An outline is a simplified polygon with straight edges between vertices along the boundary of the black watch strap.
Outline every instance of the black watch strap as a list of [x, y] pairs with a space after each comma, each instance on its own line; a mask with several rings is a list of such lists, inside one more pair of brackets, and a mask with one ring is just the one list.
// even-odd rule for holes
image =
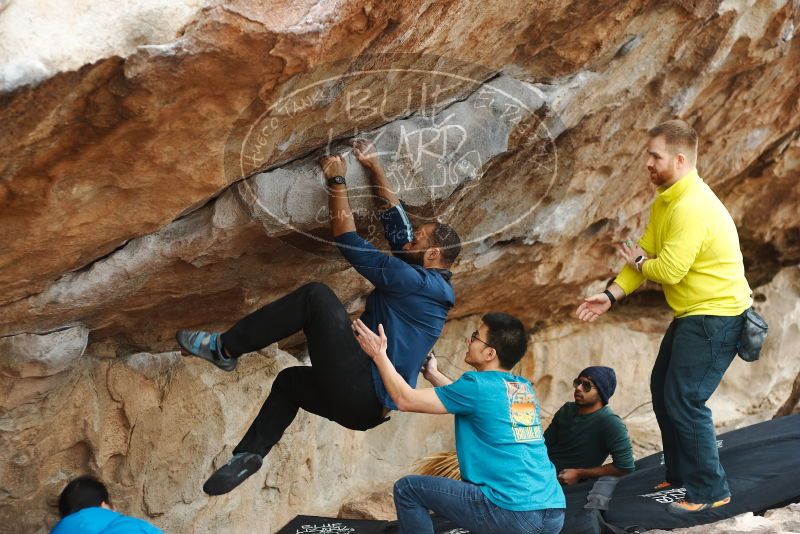
[[608, 296], [609, 299], [612, 306], [616, 304], [617, 300], [613, 294], [610, 290], [606, 289], [603, 293]]
[[335, 185], [346, 185], [346, 182], [344, 177], [339, 175], [340, 176], [335, 176], [328, 178], [326, 182], [328, 187], [332, 187]]

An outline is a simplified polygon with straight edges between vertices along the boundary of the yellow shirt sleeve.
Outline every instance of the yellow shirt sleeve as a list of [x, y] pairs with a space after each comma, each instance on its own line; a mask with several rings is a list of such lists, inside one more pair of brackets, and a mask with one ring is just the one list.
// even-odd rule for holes
[[[630, 295], [646, 281], [646, 277], [628, 264], [626, 264], [614, 281], [618, 285], [622, 288], [626, 296]], [[651, 256], [655, 255], [655, 244], [653, 234], [652, 214], [651, 219], [648, 223], [643, 235], [638, 244], [647, 254]]]
[[690, 204], [677, 207], [671, 218], [671, 222], [657, 258], [645, 261], [642, 267], [642, 272], [647, 279], [666, 285], [673, 285], [679, 283], [686, 275], [694, 263], [706, 237], [707, 225], [702, 210], [696, 208]]
[[640, 273], [634, 268], [628, 264], [626, 264], [615, 279], [614, 282], [622, 288], [626, 296], [628, 296], [641, 286], [646, 280], [645, 276]]

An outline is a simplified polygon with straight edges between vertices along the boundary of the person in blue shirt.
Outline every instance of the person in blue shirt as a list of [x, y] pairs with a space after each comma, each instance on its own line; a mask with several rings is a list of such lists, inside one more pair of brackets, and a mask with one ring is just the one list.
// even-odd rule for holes
[[107, 489], [103, 483], [91, 476], [86, 475], [77, 478], [68, 483], [60, 495], [58, 505], [61, 519], [52, 530], [50, 534], [163, 534], [161, 530], [142, 520], [123, 515], [113, 510]]
[[[330, 288], [320, 283], [309, 283], [241, 319], [225, 333], [182, 330], [175, 335], [183, 352], [205, 359], [226, 371], [233, 371], [240, 356], [263, 348], [302, 330], [305, 334], [311, 365], [287, 367], [276, 376], [270, 392], [259, 413], [233, 452], [232, 458], [206, 481], [202, 489], [210, 495], [221, 495], [230, 491], [260, 469], [264, 457], [280, 439], [301, 408], [355, 430], [369, 430], [387, 420], [386, 413], [396, 407], [387, 393], [376, 369], [362, 351], [351, 329], [351, 320], [345, 307]], [[377, 194], [387, 204], [380, 216], [392, 254], [381, 252], [357, 233], [349, 203], [345, 177], [348, 167], [342, 156], [324, 156], [320, 161], [328, 190], [332, 232], [338, 249], [348, 262], [375, 287], [366, 300], [362, 321], [373, 328], [382, 323], [393, 330], [388, 342], [395, 357], [394, 364], [407, 384], [415, 386], [420, 367], [439, 336], [455, 299], [449, 268], [458, 256], [461, 246], [457, 233], [448, 225], [436, 222], [425, 224], [414, 230], [398, 197], [388, 184], [373, 146], [365, 140], [356, 140], [354, 155], [367, 169]]]
[[357, 320], [352, 325], [362, 349], [373, 359], [385, 387], [400, 411], [437, 414], [454, 413], [456, 451], [462, 480], [431, 476], [405, 476], [394, 485], [394, 498], [401, 534], [432, 534], [434, 530], [429, 510], [472, 532], [483, 534], [556, 534], [561, 530], [564, 520], [565, 498], [546, 449], [537, 400], [531, 382], [510, 372], [526, 352], [527, 335], [521, 320], [504, 313], [485, 314], [478, 329], [468, 338], [465, 362], [476, 370], [464, 373], [455, 383], [439, 372], [435, 357], [431, 355], [423, 368], [423, 375], [436, 387], [417, 390], [411, 388], [396, 370], [388, 351], [388, 341], [383, 325], [379, 324], [377, 336], [363, 321]]

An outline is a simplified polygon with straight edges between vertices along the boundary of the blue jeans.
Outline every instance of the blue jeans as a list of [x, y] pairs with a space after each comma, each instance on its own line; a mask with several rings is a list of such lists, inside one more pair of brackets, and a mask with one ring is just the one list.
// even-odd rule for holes
[[434, 534], [433, 524], [429, 514], [430, 510], [474, 534], [507, 534], [512, 533], [527, 534], [556, 534], [560, 531], [564, 521], [564, 509], [549, 509], [515, 512], [498, 507], [486, 498], [477, 485], [441, 477], [425, 476], [407, 476], [394, 483], [394, 498], [401, 534]]
[[653, 407], [662, 436], [667, 481], [676, 486], [686, 487], [686, 500], [695, 503], [710, 503], [731, 496], [724, 470], [720, 464], [711, 412], [705, 403], [716, 389], [737, 352], [737, 344], [744, 322], [743, 316], [724, 316], [698, 315], [673, 320], [664, 337], [651, 376], [651, 390]]

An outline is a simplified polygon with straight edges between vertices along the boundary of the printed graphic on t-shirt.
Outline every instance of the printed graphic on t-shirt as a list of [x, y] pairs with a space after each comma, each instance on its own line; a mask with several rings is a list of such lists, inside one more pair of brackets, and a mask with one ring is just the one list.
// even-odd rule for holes
[[517, 442], [535, 441], [539, 441], [543, 439], [543, 435], [533, 392], [529, 384], [525, 382], [507, 382], [507, 393], [509, 401], [510, 415], [513, 433]]

